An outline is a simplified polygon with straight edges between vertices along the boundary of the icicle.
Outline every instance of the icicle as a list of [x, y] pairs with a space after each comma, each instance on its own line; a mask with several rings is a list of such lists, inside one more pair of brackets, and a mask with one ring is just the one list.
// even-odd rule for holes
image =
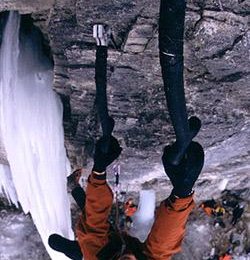
[[17, 208], [18, 206], [18, 201], [16, 191], [12, 180], [11, 173], [10, 169], [8, 165], [4, 165], [0, 164], [0, 194], [5, 195], [10, 205], [13, 203]]
[[146, 239], [150, 231], [153, 224], [154, 219], [155, 203], [156, 199], [155, 192], [154, 190], [144, 190], [140, 191], [140, 196], [138, 208], [136, 212], [132, 217], [133, 221], [133, 226], [130, 231], [129, 230], [130, 235], [137, 237], [140, 241], [144, 242]]
[[218, 188], [221, 192], [225, 190], [228, 184], [229, 180], [226, 178], [225, 178], [219, 183]]
[[60, 254], [50, 249], [47, 243], [48, 236], [52, 233], [58, 233], [68, 238], [73, 239], [73, 233], [71, 227], [70, 205], [66, 189], [66, 179], [68, 162], [64, 145], [64, 136], [62, 122], [62, 105], [59, 98], [52, 89], [53, 77], [53, 73], [46, 58], [42, 57], [37, 35], [23, 35], [20, 43], [19, 38], [20, 15], [16, 12], [10, 12], [9, 18], [4, 32], [0, 55], [0, 125], [4, 144], [11, 170], [12, 177], [19, 201], [25, 213], [31, 212], [33, 220], [52, 259], [66, 259], [63, 254]]

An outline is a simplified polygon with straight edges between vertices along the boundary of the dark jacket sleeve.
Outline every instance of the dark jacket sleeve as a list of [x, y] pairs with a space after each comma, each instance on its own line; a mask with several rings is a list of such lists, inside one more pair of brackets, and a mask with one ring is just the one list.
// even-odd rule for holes
[[185, 230], [185, 226], [189, 215], [193, 208], [194, 208], [194, 204], [192, 196], [181, 199], [168, 199], [162, 202], [156, 214], [156, 218], [154, 224], [148, 237], [145, 244], [146, 248], [146, 254], [149, 260], [166, 260], [171, 259], [172, 255], [180, 251], [181, 247], [181, 243], [184, 237]]
[[89, 177], [86, 192], [86, 201], [85, 208], [77, 223], [76, 231], [77, 239], [84, 257], [84, 259], [91, 260], [97, 260], [96, 255], [100, 250], [108, 241], [108, 236], [109, 228], [108, 217], [110, 213], [112, 205], [113, 199], [113, 194], [109, 186], [107, 185], [106, 180], [95, 179], [92, 173]]

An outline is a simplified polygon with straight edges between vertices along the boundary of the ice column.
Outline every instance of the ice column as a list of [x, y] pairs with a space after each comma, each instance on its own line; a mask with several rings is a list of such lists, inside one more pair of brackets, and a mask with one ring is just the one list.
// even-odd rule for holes
[[[10, 12], [3, 36], [0, 54], [0, 124], [3, 141], [11, 171], [11, 177], [6, 175], [7, 180], [2, 185], [11, 185], [9, 180], [13, 180], [18, 199], [25, 213], [31, 212], [33, 220], [52, 259], [67, 259], [63, 255], [51, 250], [47, 244], [48, 236], [52, 233], [58, 233], [68, 238], [73, 238], [73, 233], [71, 227], [70, 205], [66, 190], [66, 178], [68, 167], [68, 162], [64, 145], [64, 135], [62, 123], [63, 108], [59, 98], [52, 89], [53, 77], [53, 68], [42, 53], [38, 35], [33, 31], [20, 34], [19, 30], [20, 24], [20, 15], [16, 12]], [[10, 190], [10, 187], [4, 187], [5, 190]]]
[[11, 173], [10, 169], [8, 165], [4, 165], [0, 164], [0, 194], [4, 195], [7, 199], [10, 205], [11, 205], [12, 202], [17, 208], [18, 206], [18, 200], [16, 192], [14, 185], [12, 181]]
[[141, 190], [140, 192], [140, 196], [138, 208], [136, 212], [132, 217], [133, 221], [133, 226], [130, 231], [129, 233], [133, 236], [137, 237], [140, 241], [144, 242], [146, 239], [150, 231], [154, 221], [154, 217], [156, 198], [155, 191], [153, 190]]

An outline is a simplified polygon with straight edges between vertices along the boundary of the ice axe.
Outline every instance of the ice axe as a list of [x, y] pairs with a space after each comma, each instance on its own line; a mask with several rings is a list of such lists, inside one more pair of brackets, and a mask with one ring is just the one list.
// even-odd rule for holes
[[101, 24], [96, 24], [93, 28], [93, 36], [96, 40], [97, 45], [96, 50], [95, 74], [96, 94], [96, 102], [98, 114], [100, 121], [102, 130], [102, 134], [105, 141], [103, 148], [103, 152], [106, 153], [108, 152], [109, 143], [115, 123], [113, 118], [109, 116], [107, 102], [107, 92], [106, 94], [107, 86], [107, 68], [108, 46], [108, 39], [110, 30]]
[[164, 89], [167, 102], [168, 109], [176, 137], [176, 141], [172, 147], [172, 150], [168, 158], [169, 162], [175, 165], [178, 165], [183, 157], [188, 146], [192, 140], [199, 132], [201, 125], [199, 118], [195, 117], [188, 118], [186, 104], [184, 89], [183, 70], [183, 43], [184, 31], [185, 13], [186, 5], [185, 0], [161, 0], [160, 8], [159, 31], [159, 41], [160, 61], [164, 85]]

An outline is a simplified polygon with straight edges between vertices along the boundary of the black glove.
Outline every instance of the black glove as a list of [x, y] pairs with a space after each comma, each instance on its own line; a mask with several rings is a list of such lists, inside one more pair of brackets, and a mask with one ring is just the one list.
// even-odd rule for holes
[[181, 198], [187, 197], [192, 191], [192, 189], [202, 169], [204, 162], [204, 152], [202, 147], [199, 143], [195, 142], [191, 142], [187, 149], [186, 153], [181, 161], [177, 166], [173, 165], [168, 162], [168, 156], [171, 152], [172, 146], [165, 146], [164, 151], [162, 158], [163, 165], [166, 173], [170, 179], [173, 185], [173, 194]]
[[[97, 142], [95, 146], [94, 161], [93, 171], [99, 172], [103, 172], [105, 171], [107, 166], [111, 164], [114, 160], [118, 158], [122, 150], [117, 140], [117, 139], [112, 136], [110, 137], [101, 137]], [[107, 138], [109, 138], [108, 143], [108, 148], [106, 154], [104, 151], [106, 150], [102, 148], [107, 145]]]

